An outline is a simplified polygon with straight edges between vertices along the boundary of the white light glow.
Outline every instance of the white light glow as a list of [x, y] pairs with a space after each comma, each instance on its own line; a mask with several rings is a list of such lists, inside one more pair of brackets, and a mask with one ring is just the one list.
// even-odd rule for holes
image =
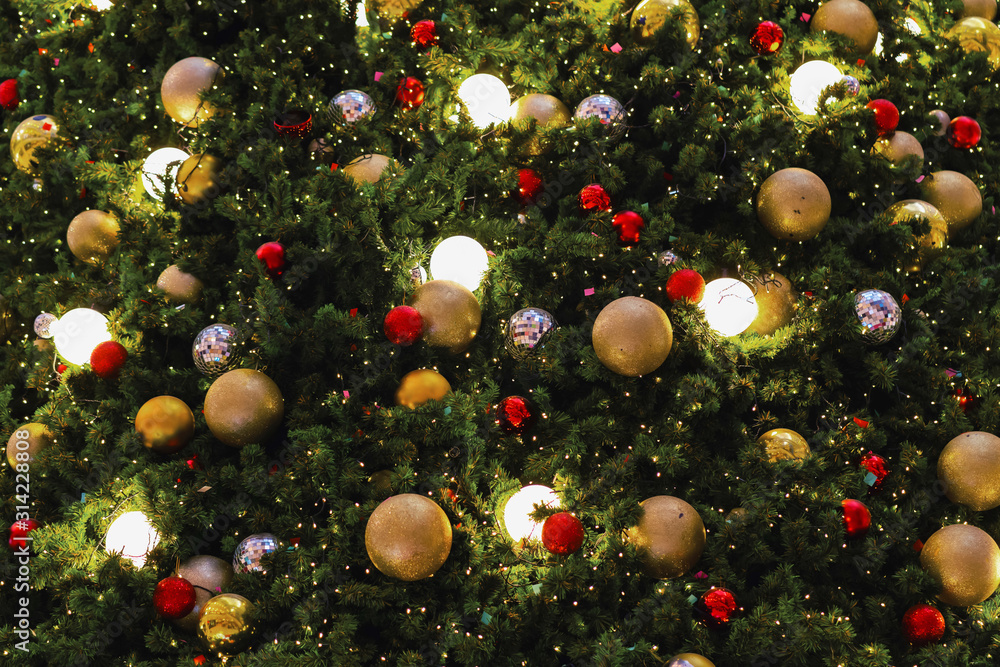
[[529, 517], [539, 506], [550, 507], [560, 507], [560, 500], [552, 489], [542, 485], [528, 485], [516, 492], [506, 503], [503, 510], [503, 522], [505, 530], [513, 541], [518, 542], [524, 539], [533, 540], [540, 540], [543, 522], [536, 522]]
[[510, 113], [511, 97], [509, 91], [503, 81], [496, 77], [488, 74], [476, 74], [463, 81], [458, 90], [458, 96], [464, 105], [470, 116], [474, 125], [479, 129], [486, 129], [492, 124], [508, 121]]
[[820, 101], [820, 97], [824, 89], [841, 81], [843, 76], [837, 67], [829, 63], [817, 60], [804, 63], [790, 76], [790, 93], [793, 103], [803, 114], [810, 115], [816, 114]]
[[744, 282], [731, 278], [720, 278], [706, 284], [704, 296], [698, 306], [704, 311], [706, 320], [711, 328], [723, 336], [730, 337], [738, 335], [743, 332], [752, 324], [758, 313], [758, 306], [752, 288]]
[[135, 566], [141, 568], [145, 563], [148, 553], [159, 543], [159, 535], [146, 516], [141, 511], [131, 511], [123, 514], [113, 521], [108, 530], [105, 543], [105, 548], [108, 554], [118, 553], [132, 561]]
[[66, 313], [58, 320], [50, 325], [49, 331], [53, 336], [54, 343], [60, 356], [71, 364], [82, 365], [89, 363], [94, 348], [101, 343], [112, 339], [108, 326], [108, 320], [103, 314], [88, 308], [77, 308]]
[[113, 5], [111, 0], [91, 0], [89, 5], [100, 11], [104, 11], [110, 9]]
[[142, 166], [142, 183], [146, 193], [159, 201], [163, 201], [167, 193], [176, 193], [176, 179], [177, 173], [181, 165], [190, 155], [181, 149], [173, 148], [162, 148], [153, 152], [147, 157]]
[[449, 280], [460, 283], [471, 291], [475, 291], [479, 286], [488, 267], [488, 255], [484, 248], [474, 239], [464, 236], [453, 236], [439, 243], [432, 253], [430, 260], [430, 272], [434, 280]]

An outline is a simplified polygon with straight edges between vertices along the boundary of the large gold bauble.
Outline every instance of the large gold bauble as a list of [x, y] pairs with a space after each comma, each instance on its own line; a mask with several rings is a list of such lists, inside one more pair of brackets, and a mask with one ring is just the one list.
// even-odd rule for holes
[[474, 294], [464, 286], [454, 281], [446, 280], [432, 280], [418, 287], [411, 298], [410, 305], [420, 313], [424, 326], [422, 338], [429, 346], [448, 348], [451, 353], [459, 353], [467, 349], [475, 337], [481, 324], [481, 308]]
[[667, 667], [715, 667], [714, 663], [705, 657], [699, 654], [689, 653], [684, 653], [673, 656], [667, 664]]
[[37, 173], [38, 164], [34, 156], [36, 150], [53, 143], [58, 139], [59, 128], [54, 118], [48, 115], [35, 115], [24, 120], [15, 129], [11, 136], [10, 147], [10, 154], [15, 164], [19, 170], [29, 173]]
[[780, 328], [789, 324], [794, 317], [796, 304], [796, 294], [789, 279], [774, 271], [769, 271], [760, 276], [744, 277], [744, 281], [754, 289], [756, 302], [758, 307], [758, 314], [746, 332], [762, 335], [772, 335]]
[[997, 10], [997, 4], [996, 0], [962, 0], [963, 7], [960, 13], [960, 18], [975, 17], [983, 18], [988, 21], [994, 21]]
[[178, 169], [176, 177], [178, 194], [184, 202], [190, 205], [209, 200], [217, 196], [221, 190], [218, 184], [223, 167], [223, 163], [217, 157], [202, 153], [192, 155], [185, 160]]
[[[55, 436], [45, 425], [38, 423], [27, 423], [14, 431], [7, 442], [6, 453], [8, 464], [15, 469], [18, 464], [23, 463], [31, 464], [40, 453], [55, 442]], [[17, 456], [18, 452], [25, 452], [28, 457], [22, 456], [20, 462]]]
[[430, 400], [440, 400], [452, 390], [448, 381], [436, 371], [429, 369], [418, 369], [408, 373], [402, 378], [396, 393], [396, 404], [414, 409]]
[[829, 219], [832, 208], [832, 201], [828, 188], [820, 177], [808, 170], [799, 168], [787, 168], [775, 172], [762, 183], [757, 198], [756, 210], [758, 219], [768, 232], [777, 239], [792, 241], [804, 241], [815, 237], [825, 226]]
[[555, 128], [561, 128], [569, 125], [571, 113], [567, 106], [557, 98], [551, 95], [536, 93], [532, 93], [519, 98], [512, 103], [510, 109], [510, 122], [525, 121], [529, 119], [536, 119], [538, 127]]
[[955, 233], [968, 226], [980, 216], [983, 206], [983, 200], [979, 189], [975, 183], [965, 175], [955, 171], [943, 170], [931, 174], [920, 182], [920, 188], [923, 200], [936, 207], [948, 224], [948, 238], [954, 238]]
[[231, 593], [223, 593], [213, 597], [204, 604], [198, 622], [198, 633], [208, 650], [222, 654], [231, 655], [238, 653], [249, 647], [255, 632], [253, 617], [254, 608], [251, 602], [242, 596]]
[[956, 42], [968, 54], [974, 52], [986, 52], [988, 61], [994, 69], [1000, 68], [1000, 28], [990, 21], [979, 17], [968, 17], [961, 20], [945, 33], [945, 37]]
[[759, 437], [757, 442], [764, 447], [765, 454], [770, 462], [787, 461], [801, 461], [807, 458], [811, 452], [809, 445], [803, 436], [793, 430], [784, 428], [771, 429]]
[[170, 265], [159, 276], [155, 287], [164, 293], [168, 300], [175, 303], [187, 304], [197, 302], [200, 298], [203, 287], [203, 283], [193, 275], [182, 271], [177, 265]]
[[647, 573], [661, 579], [680, 577], [695, 564], [703, 552], [706, 542], [706, 529], [700, 516], [693, 506], [674, 496], [660, 495], [642, 501], [643, 514], [638, 524], [627, 531], [627, 538], [643, 559]]
[[107, 260], [119, 244], [118, 234], [120, 229], [116, 217], [106, 212], [98, 210], [88, 210], [79, 214], [72, 219], [67, 230], [67, 243], [72, 254], [80, 260], [90, 264], [98, 264]]
[[378, 182], [393, 161], [390, 157], [379, 154], [371, 153], [361, 155], [353, 160], [344, 167], [344, 174], [358, 185], [365, 183], [373, 184]]
[[665, 312], [657, 305], [643, 298], [630, 296], [617, 299], [603, 308], [595, 320], [592, 331], [592, 344], [601, 363], [610, 370], [623, 376], [636, 377], [653, 372], [665, 361], [672, 347], [672, 326]]
[[810, 31], [815, 33], [826, 30], [845, 36], [854, 42], [853, 54], [863, 56], [869, 54], [876, 44], [879, 30], [877, 20], [869, 7], [858, 0], [830, 0], [819, 7], [810, 22]]
[[925, 543], [920, 553], [920, 566], [937, 581], [941, 589], [937, 596], [943, 603], [959, 606], [969, 606], [979, 604], [991, 596], [1000, 584], [1000, 549], [991, 536], [980, 528], [964, 524], [955, 524], [939, 529]]
[[966, 506], [975, 511], [985, 511], [1000, 506], [1000, 438], [990, 433], [977, 431], [973, 431], [960, 434], [947, 443], [940, 455], [937, 466], [938, 477], [944, 483], [946, 496], [953, 502]]
[[[689, 48], [694, 49], [700, 35], [700, 19], [694, 7], [686, 0], [643, 0], [632, 12], [630, 23], [632, 33], [637, 43], [642, 44], [650, 44], [654, 39], [655, 33], [669, 21], [678, 20], [683, 30], [686, 43]], [[674, 19], [673, 14], [679, 14], [678, 18]]]
[[188, 57], [176, 63], [168, 69], [161, 83], [161, 97], [165, 111], [175, 121], [183, 126], [196, 127], [206, 120], [216, 115], [217, 111], [212, 105], [202, 100], [201, 96], [212, 88], [222, 76], [222, 71], [219, 65], [208, 59], [200, 57]]
[[885, 212], [892, 218], [892, 224], [913, 220], [926, 221], [930, 226], [930, 230], [916, 239], [919, 245], [917, 260], [905, 269], [910, 272], [918, 271], [925, 265], [941, 254], [947, 245], [948, 235], [948, 224], [937, 208], [925, 201], [914, 199], [909, 199], [894, 203]]
[[188, 405], [182, 400], [172, 396], [164, 395], [149, 399], [139, 410], [135, 419], [135, 431], [142, 435], [144, 447], [161, 454], [171, 454], [183, 448], [193, 437], [195, 429], [194, 415]]
[[222, 592], [230, 585], [234, 574], [231, 563], [216, 557], [207, 555], [198, 555], [191, 558], [178, 568], [177, 575], [187, 580], [194, 586], [196, 595], [196, 603], [194, 609], [186, 616], [172, 621], [176, 626], [194, 633], [198, 628], [198, 621], [201, 611], [208, 600]]
[[431, 576], [443, 565], [449, 555], [452, 543], [452, 527], [444, 510], [433, 501], [425, 496], [414, 494], [400, 494], [386, 499], [372, 513], [367, 523], [365, 534], [366, 549], [370, 559], [377, 569], [385, 575], [406, 581], [414, 581]]
[[274, 381], [262, 372], [251, 369], [236, 369], [225, 373], [213, 382], [205, 396], [204, 411], [207, 424], [215, 437], [229, 446], [242, 447], [248, 444], [263, 443], [278, 430], [284, 415], [284, 401], [280, 390]]
[[913, 135], [900, 131], [895, 131], [889, 136], [878, 139], [872, 149], [872, 154], [887, 160], [891, 166], [891, 170], [896, 176], [896, 182], [900, 183], [920, 173], [924, 159], [924, 152], [921, 144]]

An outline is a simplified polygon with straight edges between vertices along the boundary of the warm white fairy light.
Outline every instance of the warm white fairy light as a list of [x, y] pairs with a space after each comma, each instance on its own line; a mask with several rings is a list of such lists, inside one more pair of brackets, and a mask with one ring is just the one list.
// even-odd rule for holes
[[125, 558], [131, 560], [136, 567], [142, 567], [145, 563], [148, 554], [159, 542], [159, 535], [146, 516], [141, 511], [130, 511], [117, 517], [108, 529], [104, 546], [108, 554], [119, 553]]
[[805, 63], [795, 70], [790, 78], [790, 93], [793, 103], [804, 115], [815, 115], [818, 108], [823, 90], [842, 81], [843, 75], [837, 67], [827, 62], [818, 60]]
[[752, 324], [758, 313], [758, 306], [752, 288], [744, 282], [731, 278], [721, 278], [711, 281], [706, 285], [703, 299], [699, 304], [710, 327], [721, 335], [728, 337], [736, 336], [743, 332]]
[[439, 243], [432, 253], [430, 260], [430, 272], [434, 280], [449, 280], [460, 283], [471, 291], [475, 291], [479, 286], [483, 276], [488, 268], [488, 255], [485, 249], [475, 240], [466, 236], [452, 236]]
[[78, 308], [68, 312], [49, 326], [58, 354], [70, 363], [77, 365], [88, 364], [94, 348], [101, 343], [112, 339], [108, 326], [108, 320], [103, 314], [88, 308]]
[[458, 96], [464, 105], [475, 126], [480, 129], [484, 129], [495, 123], [505, 122], [509, 119], [511, 100], [510, 93], [503, 81], [496, 77], [488, 74], [476, 74], [464, 80], [458, 90]]
[[168, 192], [172, 193], [176, 191], [176, 175], [182, 163], [190, 156], [187, 152], [176, 148], [161, 148], [151, 153], [144, 162], [142, 168], [142, 183], [147, 194], [158, 200], [163, 201]]
[[503, 510], [503, 522], [505, 530], [513, 541], [518, 542], [524, 539], [537, 540], [541, 538], [542, 523], [532, 520], [531, 515], [539, 506], [552, 507], [560, 507], [560, 500], [551, 488], [541, 485], [528, 485], [516, 492], [506, 503]]

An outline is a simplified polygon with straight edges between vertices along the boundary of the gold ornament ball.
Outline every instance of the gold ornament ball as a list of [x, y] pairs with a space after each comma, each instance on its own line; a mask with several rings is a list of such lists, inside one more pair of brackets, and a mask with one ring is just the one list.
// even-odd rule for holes
[[372, 474], [368, 480], [373, 494], [377, 497], [384, 499], [392, 495], [392, 471], [388, 470], [379, 470]]
[[969, 17], [962, 19], [945, 33], [945, 37], [956, 42], [968, 54], [975, 52], [986, 52], [988, 61], [994, 69], [1000, 68], [1000, 28], [990, 21], [979, 17]]
[[854, 42], [854, 54], [862, 56], [869, 54], [876, 44], [879, 31], [877, 20], [869, 7], [858, 0], [832, 0], [822, 4], [810, 20], [810, 31], [815, 33], [826, 30], [845, 36]]
[[361, 155], [353, 160], [344, 167], [344, 174], [358, 185], [364, 183], [373, 184], [379, 181], [393, 161], [390, 157], [379, 154], [371, 153]]
[[1000, 438], [990, 433], [976, 431], [961, 434], [949, 441], [941, 453], [937, 465], [938, 478], [944, 483], [946, 495], [952, 502], [966, 506], [975, 511], [985, 511], [1000, 506]]
[[921, 144], [915, 137], [908, 133], [896, 130], [891, 136], [881, 138], [877, 140], [872, 149], [872, 154], [887, 160], [891, 166], [891, 170], [897, 177], [895, 182], [900, 183], [917, 174], [921, 171], [924, 159], [924, 152]]
[[198, 633], [208, 650], [227, 655], [233, 655], [242, 651], [249, 647], [255, 632], [253, 620], [254, 607], [251, 602], [242, 596], [231, 593], [223, 593], [213, 597], [204, 604], [198, 622]]
[[172, 396], [164, 395], [149, 399], [139, 410], [135, 419], [135, 431], [142, 435], [144, 447], [161, 454], [171, 454], [183, 448], [193, 437], [195, 429], [194, 415], [188, 405], [182, 400]]
[[183, 271], [176, 265], [171, 265], [164, 270], [158, 278], [156, 286], [172, 303], [188, 304], [197, 302], [200, 298], [203, 287], [203, 283], [196, 277]]
[[700, 19], [694, 7], [686, 0], [643, 0], [632, 12], [630, 24], [634, 38], [638, 44], [649, 44], [653, 42], [655, 33], [663, 27], [667, 21], [680, 21], [686, 43], [689, 48], [694, 49], [700, 35]]
[[178, 194], [186, 204], [195, 204], [210, 199], [218, 195], [220, 188], [218, 184], [223, 167], [222, 161], [213, 156], [204, 153], [192, 155], [185, 160], [178, 169], [176, 177]]
[[262, 372], [251, 369], [236, 369], [225, 373], [213, 382], [205, 397], [204, 412], [207, 424], [215, 437], [229, 446], [242, 447], [248, 444], [263, 442], [276, 433], [284, 416], [284, 402], [280, 390], [274, 381]]
[[568, 125], [571, 117], [571, 113], [567, 106], [557, 98], [551, 95], [536, 93], [532, 93], [515, 100], [510, 107], [510, 122], [525, 121], [529, 119], [536, 119], [538, 127], [555, 128], [560, 128]]
[[118, 234], [120, 229], [116, 217], [106, 212], [98, 210], [88, 210], [79, 214], [72, 219], [67, 230], [67, 243], [72, 254], [80, 260], [90, 264], [98, 264], [107, 260], [119, 244]]
[[222, 76], [222, 71], [219, 65], [208, 59], [200, 57], [188, 57], [176, 63], [168, 69], [161, 83], [161, 97], [165, 111], [175, 121], [184, 126], [197, 127], [206, 120], [216, 115], [217, 111], [211, 104], [202, 100], [201, 96], [212, 88]]
[[758, 312], [757, 316], [746, 331], [762, 335], [771, 335], [781, 328], [789, 324], [794, 317], [796, 304], [796, 294], [789, 279], [774, 271], [770, 271], [760, 276], [754, 276], [743, 279], [754, 289]]
[[960, 18], [975, 17], [983, 18], [988, 21], [994, 21], [997, 10], [997, 4], [996, 0], [962, 0], [963, 7], [960, 13]]
[[937, 208], [925, 201], [913, 199], [893, 203], [886, 212], [891, 218], [894, 224], [906, 221], [926, 221], [930, 227], [929, 231], [917, 238], [918, 246], [918, 256], [915, 262], [906, 268], [909, 272], [917, 272], [927, 263], [939, 256], [947, 245], [948, 224]]
[[402, 378], [396, 393], [396, 404], [414, 409], [430, 400], [440, 400], [452, 390], [448, 381], [438, 373], [430, 369], [418, 369], [408, 373]]
[[636, 377], [653, 372], [665, 361], [672, 347], [672, 326], [665, 312], [657, 305], [643, 298], [629, 296], [617, 299], [603, 308], [596, 319], [592, 331], [592, 343], [596, 354], [603, 365], [617, 374], [630, 377]]
[[944, 111], [940, 109], [936, 109], [929, 112], [931, 126], [935, 135], [938, 136], [943, 136], [946, 134], [951, 121], [950, 116]]
[[53, 117], [48, 115], [36, 115], [22, 121], [15, 129], [11, 136], [10, 147], [10, 154], [15, 164], [19, 170], [29, 173], [37, 173], [38, 164], [34, 157], [34, 153], [38, 149], [54, 143], [58, 139], [59, 127]]
[[199, 616], [206, 602], [223, 591], [230, 585], [234, 574], [231, 563], [216, 557], [207, 555], [198, 555], [189, 559], [178, 568], [177, 575], [187, 580], [194, 586], [196, 595], [196, 603], [194, 609], [186, 616], [172, 621], [176, 626], [191, 632], [197, 631]]
[[375, 13], [379, 19], [386, 21], [386, 25], [390, 26], [397, 20], [420, 5], [421, 0], [365, 0], [365, 9], [367, 13]]
[[770, 462], [787, 461], [801, 461], [807, 458], [811, 452], [809, 445], [803, 436], [793, 430], [784, 428], [771, 429], [759, 437], [757, 442], [763, 446], [767, 457]]
[[431, 576], [443, 565], [449, 555], [452, 543], [452, 528], [445, 511], [433, 501], [425, 496], [414, 494], [400, 494], [386, 499], [374, 510], [367, 523], [365, 534], [366, 550], [372, 562], [379, 571], [388, 576], [406, 581], [414, 581]]
[[948, 224], [948, 237], [953, 238], [955, 233], [968, 226], [980, 216], [983, 206], [983, 200], [979, 189], [973, 181], [963, 174], [948, 169], [930, 174], [919, 183], [922, 199], [937, 208]]
[[706, 542], [706, 529], [700, 516], [693, 506], [682, 500], [672, 496], [662, 495], [649, 498], [640, 503], [643, 513], [639, 523], [628, 530], [627, 538], [643, 559], [647, 573], [661, 579], [677, 578], [693, 567], [703, 552]]
[[967, 606], [980, 604], [992, 595], [1000, 584], [1000, 549], [991, 536], [980, 528], [964, 524], [954, 524], [939, 529], [927, 540], [920, 552], [920, 566], [936, 580], [940, 587], [937, 598], [948, 605]]
[[715, 667], [713, 662], [700, 654], [688, 653], [674, 655], [667, 664], [667, 667]]
[[[16, 466], [23, 463], [30, 464], [35, 460], [40, 453], [55, 442], [55, 436], [45, 425], [38, 423], [28, 423], [15, 430], [9, 438], [6, 449], [7, 460], [12, 469], [16, 470]], [[20, 458], [24, 460], [18, 460], [18, 453], [24, 453]]]
[[758, 194], [756, 207], [758, 219], [768, 232], [777, 239], [791, 241], [803, 241], [811, 239], [822, 231], [829, 219], [832, 208], [832, 201], [828, 188], [820, 177], [808, 170], [799, 168], [787, 168], [775, 172], [764, 181]]
[[422, 340], [432, 347], [443, 347], [454, 353], [460, 353], [467, 349], [475, 337], [481, 324], [482, 315], [480, 306], [474, 294], [464, 286], [456, 282], [448, 280], [431, 280], [418, 287], [411, 298], [410, 305], [420, 313], [424, 326]]

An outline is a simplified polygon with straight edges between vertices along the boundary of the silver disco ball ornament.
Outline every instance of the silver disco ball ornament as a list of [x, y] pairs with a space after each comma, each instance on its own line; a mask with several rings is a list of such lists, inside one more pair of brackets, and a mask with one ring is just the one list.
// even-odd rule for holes
[[876, 289], [860, 291], [855, 297], [855, 311], [860, 325], [859, 330], [863, 339], [870, 344], [880, 344], [889, 341], [897, 332], [902, 322], [901, 309], [895, 299], [889, 293]]
[[50, 331], [50, 326], [59, 319], [55, 315], [47, 313], [42, 313], [34, 319], [34, 330], [37, 336], [44, 339], [52, 338], [53, 335]]
[[208, 376], [215, 376], [231, 369], [238, 361], [240, 356], [238, 331], [231, 326], [224, 324], [214, 324], [205, 328], [196, 336], [192, 348], [192, 354], [195, 364], [199, 371]]
[[581, 120], [592, 117], [597, 117], [603, 125], [616, 124], [624, 119], [624, 108], [620, 102], [611, 96], [602, 94], [594, 94], [581, 101], [574, 112], [574, 119]]
[[376, 109], [373, 99], [365, 92], [353, 89], [349, 89], [338, 93], [332, 100], [330, 104], [330, 111], [334, 116], [342, 118], [346, 123], [353, 123], [373, 115]]
[[508, 352], [516, 358], [523, 358], [536, 349], [542, 346], [551, 332], [557, 325], [553, 316], [548, 312], [539, 308], [530, 307], [519, 310], [509, 319], [505, 333], [505, 346]]
[[657, 257], [658, 263], [664, 267], [668, 267], [678, 262], [680, 258], [677, 254], [670, 250], [664, 250], [659, 253]]
[[235, 573], [267, 572], [261, 563], [261, 558], [266, 555], [277, 551], [279, 547], [278, 539], [274, 535], [267, 533], [262, 533], [249, 536], [240, 543], [234, 552], [233, 566]]

